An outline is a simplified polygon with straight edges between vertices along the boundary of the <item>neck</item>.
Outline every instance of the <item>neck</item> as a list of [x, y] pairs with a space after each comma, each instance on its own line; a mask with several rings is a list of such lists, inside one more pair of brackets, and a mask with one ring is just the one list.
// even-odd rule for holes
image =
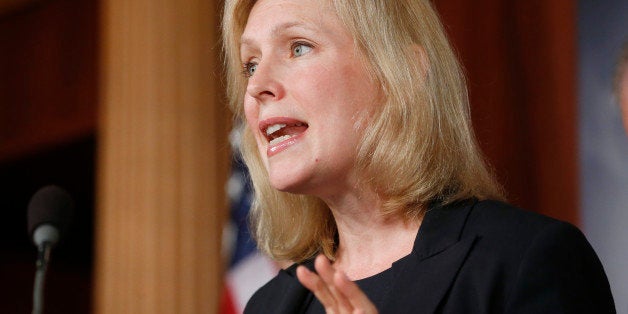
[[337, 199], [333, 202], [326, 202], [332, 211], [338, 229], [339, 239], [339, 244], [334, 265], [345, 273], [352, 280], [362, 279], [381, 272], [391, 267], [392, 263], [411, 253], [421, 223], [421, 219], [409, 221], [398, 215], [394, 216], [384, 216], [381, 212], [382, 199], [375, 193], [365, 193], [363, 189], [359, 195], [345, 196], [341, 199]]

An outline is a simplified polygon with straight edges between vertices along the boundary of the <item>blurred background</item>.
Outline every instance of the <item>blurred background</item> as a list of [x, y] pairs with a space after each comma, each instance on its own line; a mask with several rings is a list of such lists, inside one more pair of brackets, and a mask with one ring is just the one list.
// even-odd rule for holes
[[[76, 200], [75, 218], [67, 236], [54, 251], [46, 285], [46, 313], [239, 313], [237, 290], [253, 291], [256, 285], [246, 282], [253, 274], [232, 275], [242, 257], [254, 249], [250, 240], [227, 236], [227, 246], [243, 245], [248, 248], [222, 250], [224, 226], [243, 226], [242, 209], [246, 207], [246, 189], [240, 167], [231, 172], [230, 117], [225, 107], [219, 35], [221, 0], [0, 0], [0, 214], [0, 313], [30, 313], [36, 253], [26, 230], [26, 209], [30, 196], [41, 186], [53, 183], [65, 187]], [[622, 43], [628, 39], [628, 1], [570, 1], [434, 0], [467, 73], [474, 125], [481, 145], [513, 204], [576, 224], [584, 231], [603, 263], [612, 286], [618, 313], [628, 313], [628, 141], [611, 84]], [[229, 177], [231, 206], [226, 192]]]

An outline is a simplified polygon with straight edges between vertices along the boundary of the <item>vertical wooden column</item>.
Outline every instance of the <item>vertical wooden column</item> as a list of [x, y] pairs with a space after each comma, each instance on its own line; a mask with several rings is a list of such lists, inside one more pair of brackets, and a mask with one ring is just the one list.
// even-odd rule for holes
[[218, 0], [102, 0], [101, 103], [99, 134], [99, 172], [97, 197], [94, 313], [216, 313], [221, 274], [220, 251], [221, 226], [226, 210], [224, 191], [228, 160], [227, 134], [220, 90], [218, 23]]

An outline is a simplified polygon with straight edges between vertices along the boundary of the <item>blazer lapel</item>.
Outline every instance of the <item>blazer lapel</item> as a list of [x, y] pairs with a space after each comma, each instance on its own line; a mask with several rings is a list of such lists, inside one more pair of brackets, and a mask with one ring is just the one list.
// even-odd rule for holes
[[388, 301], [381, 313], [434, 313], [453, 282], [468, 253], [476, 240], [476, 236], [470, 236], [460, 240], [461, 233], [469, 213], [476, 201], [442, 207], [432, 208], [425, 215], [414, 246], [413, 253], [396, 262], [393, 266], [395, 281], [392, 291], [388, 296]]
[[[268, 290], [276, 291], [268, 296], [261, 308], [255, 309], [255, 313], [266, 313], [289, 314], [302, 313], [310, 303], [313, 296], [308, 289], [301, 285], [296, 276], [296, 270], [297, 264], [285, 270], [280, 271], [276, 278], [273, 279], [273, 288]], [[307, 267], [313, 270], [313, 260], [309, 260], [303, 264]]]

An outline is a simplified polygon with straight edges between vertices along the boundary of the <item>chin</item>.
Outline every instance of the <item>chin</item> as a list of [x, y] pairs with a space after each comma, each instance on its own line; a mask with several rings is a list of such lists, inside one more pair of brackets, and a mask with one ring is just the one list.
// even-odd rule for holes
[[300, 161], [295, 161], [289, 158], [287, 159], [276, 159], [272, 161], [268, 160], [266, 164], [266, 169], [270, 185], [275, 189], [283, 192], [287, 192], [297, 194], [306, 194], [307, 188], [312, 182], [314, 171], [309, 165], [304, 164]]
[[308, 190], [307, 185], [308, 180], [304, 178], [300, 178], [297, 176], [292, 176], [288, 175], [283, 177], [277, 178], [270, 177], [270, 183], [273, 188], [282, 192], [297, 194], [308, 194], [307, 191]]
[[302, 191], [301, 185], [295, 182], [293, 182], [277, 181], [271, 180], [271, 186], [275, 189], [282, 192], [286, 192], [296, 194], [304, 194], [300, 191]]

